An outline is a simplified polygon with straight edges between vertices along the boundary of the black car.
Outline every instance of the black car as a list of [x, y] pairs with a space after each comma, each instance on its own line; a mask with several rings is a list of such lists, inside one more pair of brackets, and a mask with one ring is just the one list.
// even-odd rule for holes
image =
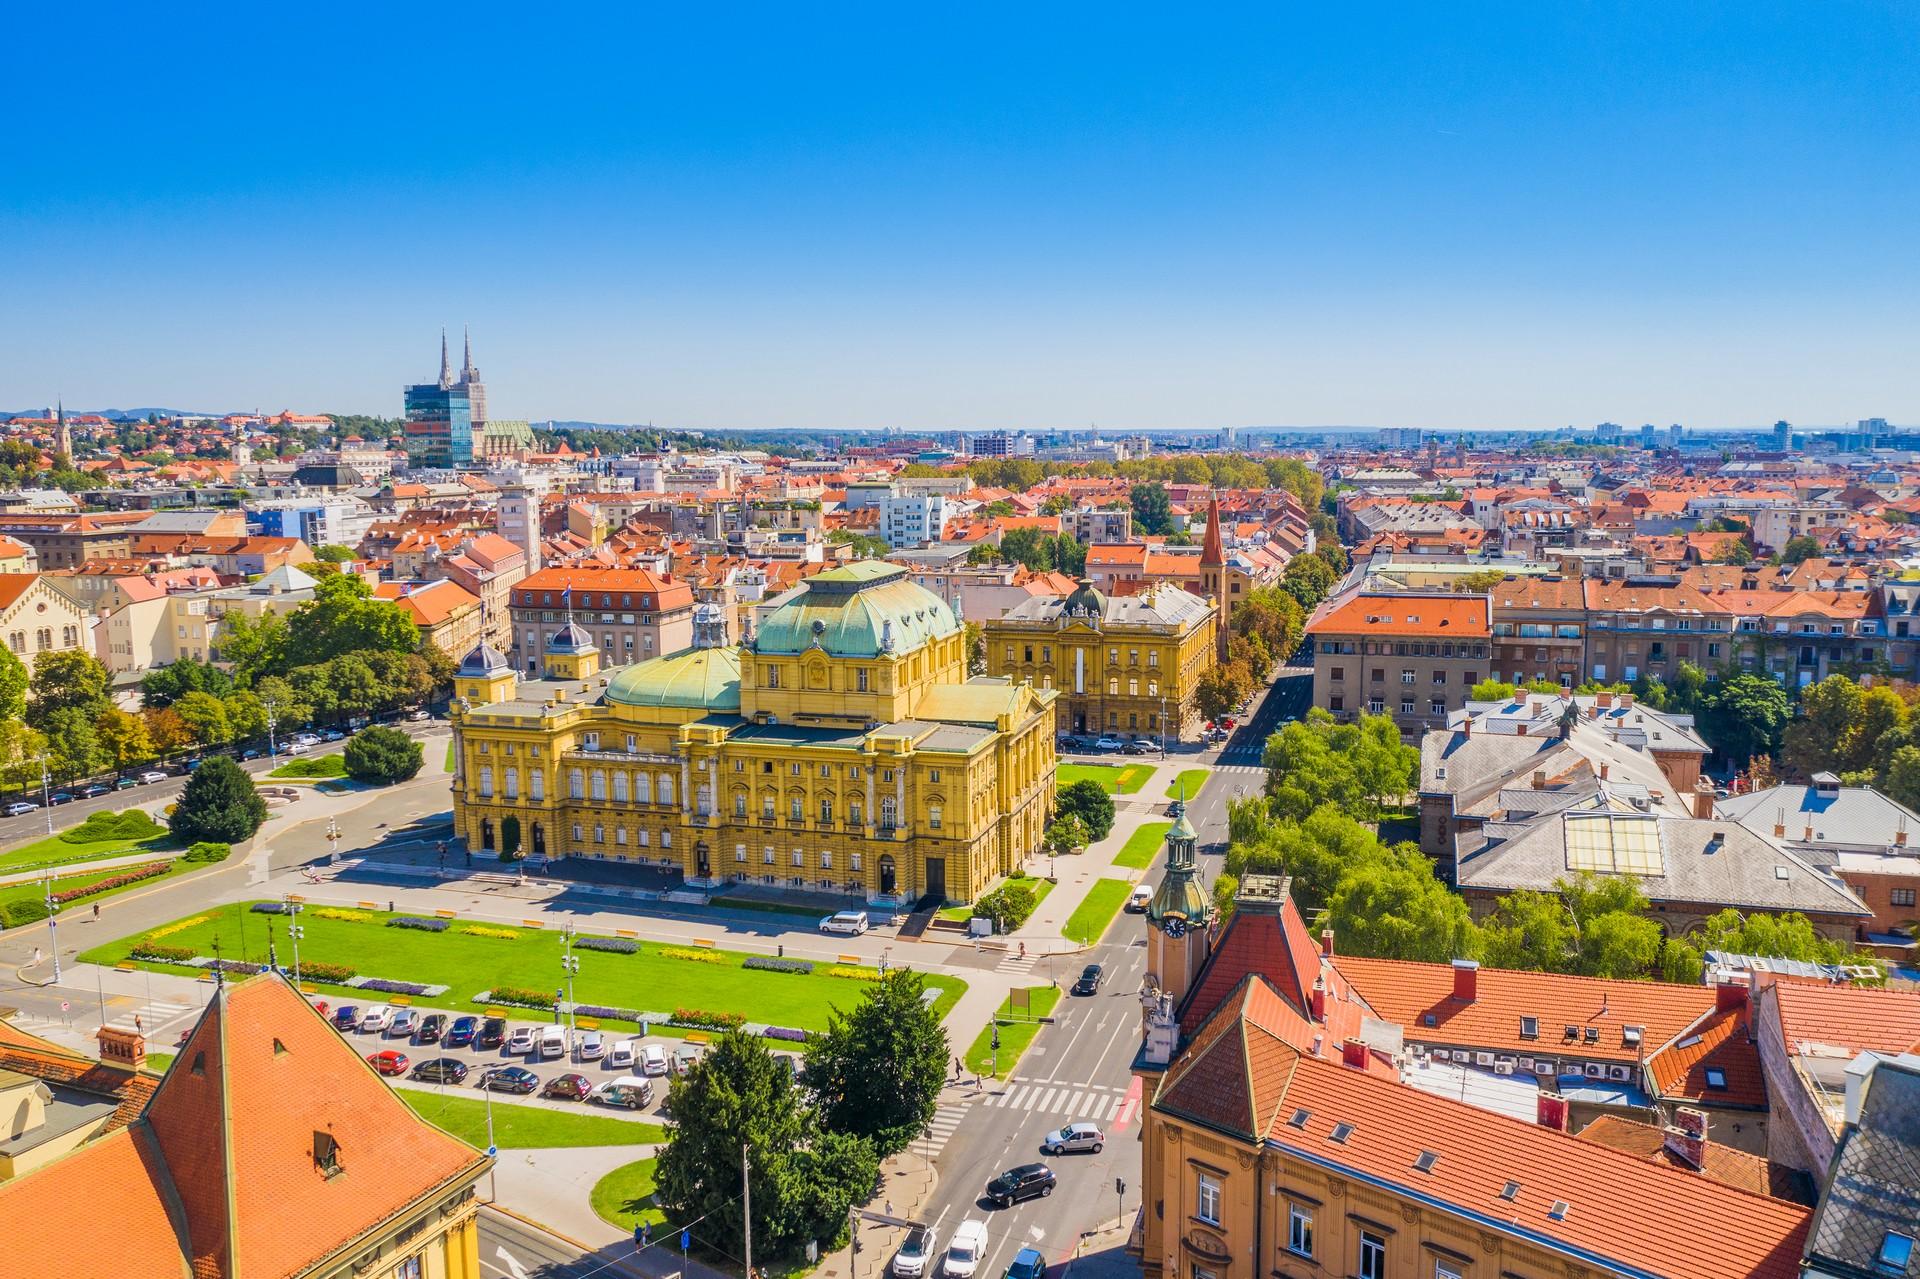
[[444, 1014], [433, 1013], [424, 1017], [415, 1035], [415, 1042], [422, 1044], [440, 1043], [448, 1021]]
[[489, 1069], [482, 1077], [479, 1083], [481, 1088], [493, 1091], [530, 1095], [540, 1086], [538, 1076], [524, 1068], [513, 1066], [502, 1066]]
[[451, 1048], [472, 1045], [480, 1026], [480, 1019], [475, 1016], [461, 1016], [454, 1019], [442, 1037], [441, 1042], [443, 1046]]
[[1012, 1167], [987, 1183], [985, 1198], [1002, 1208], [1023, 1200], [1050, 1195], [1054, 1188], [1056, 1179], [1052, 1170], [1041, 1162]]
[[75, 797], [73, 793], [68, 791], [53, 792], [50, 798], [50, 803], [57, 805], [73, 801]]
[[487, 1017], [472, 1040], [474, 1048], [484, 1051], [499, 1048], [505, 1041], [507, 1030], [506, 1019], [497, 1017]]
[[106, 783], [95, 783], [86, 787], [82, 793], [84, 797], [95, 798], [111, 794], [113, 790], [112, 786]]
[[1094, 962], [1086, 966], [1071, 990], [1076, 995], [1095, 995], [1104, 979], [1104, 971], [1102, 965]]
[[421, 1061], [415, 1065], [411, 1074], [412, 1079], [423, 1082], [457, 1084], [463, 1082], [469, 1072], [468, 1064], [456, 1058], [443, 1057]]

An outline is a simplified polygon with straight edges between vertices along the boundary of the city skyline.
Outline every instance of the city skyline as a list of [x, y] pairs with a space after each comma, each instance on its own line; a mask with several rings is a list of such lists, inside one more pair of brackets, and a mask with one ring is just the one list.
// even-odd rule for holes
[[[0, 154], [17, 180], [0, 199], [0, 275], [28, 305], [0, 315], [0, 404], [132, 404], [400, 414], [400, 388], [428, 377], [431, 335], [466, 321], [480, 339], [498, 416], [737, 429], [1205, 428], [1314, 423], [1490, 430], [1612, 421], [1713, 427], [1920, 417], [1910, 366], [1920, 327], [1903, 304], [1920, 277], [1903, 211], [1916, 183], [1916, 17], [1885, 6], [1680, 13], [1649, 5], [1570, 13], [1303, 15], [1227, 10], [1202, 30], [1105, 10], [980, 21], [892, 15], [887, 25], [754, 11], [720, 28], [695, 15], [600, 15], [593, 40], [483, 9], [455, 28], [390, 14], [382, 25], [171, 27], [137, 11], [81, 31], [50, 11], [25, 16], [21, 46], [53, 51], [47, 73], [98, 88], [26, 99]], [[439, 66], [489, 68], [490, 89], [402, 94], [426, 47]]]

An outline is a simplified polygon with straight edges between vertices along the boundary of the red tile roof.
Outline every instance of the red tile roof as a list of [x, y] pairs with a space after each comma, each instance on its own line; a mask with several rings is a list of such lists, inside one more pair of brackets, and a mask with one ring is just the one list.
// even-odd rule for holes
[[1798, 1053], [1821, 1047], [1845, 1050], [1849, 1056], [1862, 1050], [1897, 1054], [1920, 1046], [1920, 994], [1909, 991], [1777, 981], [1770, 987], [1775, 993], [1784, 1038], [1789, 1051]]
[[[1719, 1106], [1735, 1106], [1766, 1110], [1768, 1099], [1757, 1049], [1749, 1038], [1750, 1022], [1748, 1006], [1744, 1002], [1737, 1008], [1713, 1011], [1700, 1018], [1669, 1043], [1661, 1046], [1646, 1059], [1647, 1076], [1658, 1096], [1667, 1100], [1686, 1100]], [[1710, 1086], [1707, 1071], [1717, 1070], [1724, 1086]]]
[[1484, 638], [1490, 634], [1490, 609], [1486, 596], [1429, 595], [1392, 595], [1357, 592], [1345, 598], [1328, 601], [1309, 623], [1307, 630], [1313, 633], [1420, 636], [1433, 639]]
[[[1765, 1158], [1710, 1140], [1705, 1147], [1704, 1163], [1697, 1173], [1714, 1181], [1746, 1191], [1796, 1203], [1811, 1203], [1811, 1188], [1805, 1176]], [[1600, 1115], [1577, 1134], [1580, 1140], [1598, 1144], [1680, 1170], [1692, 1172], [1691, 1167], [1666, 1151], [1664, 1129], [1616, 1115]]]

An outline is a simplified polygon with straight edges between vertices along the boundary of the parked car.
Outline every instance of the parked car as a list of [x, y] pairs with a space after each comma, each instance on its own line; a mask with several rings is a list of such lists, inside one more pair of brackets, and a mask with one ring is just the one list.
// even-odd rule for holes
[[609, 1069], [632, 1070], [636, 1059], [638, 1040], [632, 1039], [625, 1039], [614, 1042], [608, 1050], [604, 1063]]
[[31, 803], [17, 801], [7, 804], [6, 813], [8, 817], [15, 817], [35, 812], [38, 807]]
[[1042, 1143], [1043, 1149], [1054, 1155], [1069, 1153], [1099, 1153], [1103, 1146], [1104, 1137], [1097, 1125], [1089, 1122], [1075, 1122], [1047, 1134]]
[[594, 1090], [594, 1083], [585, 1076], [575, 1073], [566, 1073], [554, 1077], [541, 1089], [540, 1096], [544, 1098], [571, 1101], [584, 1101]]
[[431, 719], [430, 713], [426, 710], [422, 708], [417, 708], [407, 713], [405, 719], [409, 722], [423, 722]]
[[324, 741], [329, 743], [343, 741], [346, 735], [338, 730], [330, 729], [321, 735]]
[[135, 788], [140, 784], [136, 778], [123, 776], [117, 779], [114, 784], [116, 790], [127, 790]]
[[1093, 742], [1093, 749], [1098, 752], [1105, 753], [1112, 753], [1120, 751], [1124, 745], [1119, 739], [1103, 736]]
[[284, 753], [291, 755], [301, 755], [311, 749], [311, 744], [298, 741], [294, 741], [286, 744], [281, 748]]
[[1055, 1177], [1051, 1169], [1043, 1163], [1031, 1163], [1010, 1168], [987, 1183], [985, 1198], [1001, 1207], [1009, 1207], [1014, 1203], [1051, 1194], [1055, 1184]]
[[244, 761], [255, 760], [261, 758], [264, 753], [260, 748], [248, 748], [241, 753], [240, 758]]
[[359, 1007], [354, 1005], [343, 1005], [334, 1010], [332, 1019], [333, 1024], [336, 1029], [343, 1032], [353, 1030], [358, 1027], [360, 1012]]
[[167, 773], [155, 770], [150, 770], [139, 774], [139, 781], [143, 784], [152, 784], [167, 781]]
[[505, 1049], [508, 1054], [523, 1056], [534, 1051], [536, 1032], [531, 1026], [520, 1026], [512, 1029], [506, 1041]]
[[696, 1046], [683, 1044], [674, 1050], [670, 1064], [672, 1073], [676, 1076], [685, 1076], [696, 1062], [700, 1060], [701, 1052]]
[[971, 1279], [987, 1246], [987, 1228], [985, 1222], [975, 1219], [966, 1219], [956, 1228], [949, 1242], [942, 1269], [947, 1279]]
[[1172, 818], [1177, 818], [1184, 813], [1185, 805], [1183, 800], [1176, 798], [1168, 803], [1165, 811], [1165, 815]]
[[927, 1259], [935, 1249], [937, 1236], [936, 1228], [929, 1226], [915, 1226], [909, 1230], [907, 1236], [894, 1258], [891, 1269], [893, 1274], [904, 1279], [918, 1279], [925, 1271]]
[[82, 792], [83, 797], [92, 798], [104, 796], [112, 793], [113, 789], [111, 785], [103, 782], [97, 782], [86, 786]]
[[385, 1050], [368, 1055], [367, 1059], [382, 1076], [397, 1076], [406, 1072], [410, 1060], [405, 1054], [395, 1050]]
[[1027, 1247], [1019, 1250], [1005, 1272], [1003, 1279], [1043, 1279], [1046, 1268], [1044, 1257], [1037, 1249]]
[[487, 1017], [472, 1040], [473, 1047], [481, 1051], [489, 1051], [501, 1047], [507, 1032], [507, 1024], [504, 1018], [496, 1017]]
[[1126, 904], [1126, 910], [1130, 913], [1144, 913], [1148, 908], [1154, 895], [1155, 889], [1151, 884], [1143, 883], [1135, 886], [1132, 891]]
[[442, 1039], [447, 1023], [446, 1014], [434, 1013], [425, 1016], [421, 1021], [415, 1037], [417, 1042], [423, 1044], [436, 1044]]
[[421, 1061], [416, 1064], [411, 1076], [414, 1080], [422, 1082], [459, 1084], [463, 1082], [469, 1073], [469, 1065], [462, 1060], [450, 1057], [440, 1057]]
[[533, 1072], [517, 1066], [498, 1066], [487, 1069], [478, 1086], [487, 1090], [526, 1095], [532, 1094], [539, 1087], [539, 1078]]
[[582, 1033], [576, 1049], [577, 1058], [582, 1061], [600, 1060], [605, 1053], [606, 1043], [603, 1033], [594, 1029]]
[[667, 1053], [662, 1045], [655, 1043], [645, 1043], [640, 1048], [640, 1073], [646, 1076], [656, 1077], [666, 1075], [668, 1070]]
[[1139, 739], [1125, 741], [1121, 748], [1122, 753], [1136, 756], [1149, 754], [1156, 749], [1154, 745]]
[[314, 999], [311, 1002], [316, 1011], [325, 1019], [330, 1019], [329, 1008], [329, 1002], [323, 999]]
[[49, 801], [52, 805], [58, 805], [74, 801], [75, 795], [71, 792], [63, 790], [53, 792]]
[[565, 1057], [568, 1052], [568, 1033], [564, 1027], [556, 1025], [541, 1027], [536, 1038], [536, 1052], [540, 1060], [557, 1060]]
[[1099, 963], [1087, 964], [1072, 989], [1073, 994], [1090, 996], [1096, 994], [1104, 979], [1104, 969]]
[[403, 1008], [394, 1010], [389, 1020], [384, 1033], [391, 1038], [411, 1038], [419, 1024], [419, 1016], [412, 1008]]
[[294, 736], [293, 741], [308, 746], [319, 744], [322, 740], [319, 735], [309, 731], [303, 731]]
[[480, 1020], [477, 1016], [461, 1016], [453, 1019], [441, 1039], [442, 1046], [450, 1048], [461, 1047], [472, 1045], [479, 1028]]
[[640, 1110], [650, 1103], [654, 1096], [654, 1088], [650, 1081], [636, 1076], [628, 1075], [605, 1081], [592, 1090], [589, 1100], [602, 1104]]
[[383, 1030], [392, 1011], [388, 1005], [382, 1004], [369, 1007], [362, 1015], [358, 1028], [361, 1033], [378, 1032]]
[[850, 935], [862, 935], [869, 929], [869, 917], [865, 911], [855, 910], [847, 910], [825, 917], [820, 921], [819, 930], [824, 933]]

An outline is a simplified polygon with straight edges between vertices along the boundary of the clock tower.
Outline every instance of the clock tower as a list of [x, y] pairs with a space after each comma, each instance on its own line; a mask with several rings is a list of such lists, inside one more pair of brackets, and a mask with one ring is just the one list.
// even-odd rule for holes
[[1166, 873], [1144, 916], [1148, 929], [1148, 984], [1159, 989], [1176, 1008], [1183, 1001], [1209, 956], [1216, 913], [1204, 888], [1200, 883], [1196, 855], [1196, 833], [1183, 810], [1167, 834]]

